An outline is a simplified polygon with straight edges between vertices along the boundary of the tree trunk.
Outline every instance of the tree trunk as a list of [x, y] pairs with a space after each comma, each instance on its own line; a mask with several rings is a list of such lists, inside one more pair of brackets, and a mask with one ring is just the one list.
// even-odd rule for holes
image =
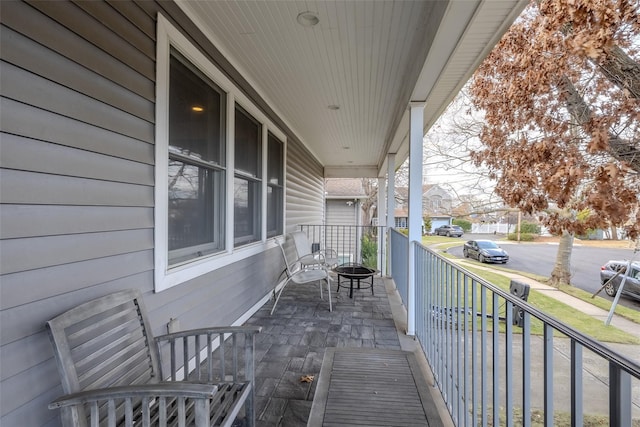
[[617, 240], [619, 239], [617, 231], [617, 226], [613, 224], [611, 224], [611, 239], [613, 240]]
[[[561, 81], [560, 88], [565, 94], [566, 98], [566, 107], [568, 112], [579, 126], [584, 126], [588, 123], [591, 116], [591, 110], [568, 77], [564, 76]], [[638, 156], [638, 151], [637, 142], [625, 140], [614, 135], [609, 134], [609, 150], [610, 155], [620, 161], [625, 161], [635, 172], [640, 172], [640, 156]]]
[[363, 222], [361, 225], [370, 226], [373, 213], [373, 205], [376, 203], [378, 191], [377, 187], [373, 185], [373, 183], [370, 179], [362, 178], [362, 184], [363, 188], [366, 198], [361, 202], [362, 218]]
[[617, 45], [613, 45], [605, 54], [605, 58], [600, 62], [591, 60], [600, 70], [606, 76], [608, 80], [623, 90], [631, 97], [636, 99], [640, 99], [640, 65], [630, 57]]
[[560, 240], [554, 268], [551, 274], [550, 280], [550, 284], [555, 287], [559, 287], [560, 284], [570, 284], [571, 274], [570, 262], [574, 237], [573, 233], [563, 230]]

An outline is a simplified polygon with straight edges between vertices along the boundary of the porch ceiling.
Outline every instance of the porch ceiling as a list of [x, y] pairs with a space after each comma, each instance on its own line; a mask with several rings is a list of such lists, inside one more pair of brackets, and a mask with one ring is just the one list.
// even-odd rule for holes
[[[386, 153], [396, 153], [396, 166], [400, 165], [408, 155], [408, 106], [411, 101], [425, 102], [424, 123], [426, 132], [524, 7], [527, 0], [463, 0], [457, 1], [431, 0], [376, 0], [298, 1], [288, 0], [256, 1], [205, 1], [179, 0], [178, 4], [205, 33], [324, 166], [326, 177], [369, 177], [384, 176], [386, 169]], [[298, 14], [307, 11], [316, 12], [320, 22], [312, 27], [304, 27], [295, 20]]]

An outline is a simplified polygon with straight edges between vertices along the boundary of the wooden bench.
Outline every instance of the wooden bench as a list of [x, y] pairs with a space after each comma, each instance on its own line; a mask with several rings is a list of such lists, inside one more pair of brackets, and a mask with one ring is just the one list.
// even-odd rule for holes
[[[153, 337], [140, 293], [134, 289], [115, 293], [90, 301], [70, 310], [47, 322], [47, 327], [54, 350], [63, 389], [66, 395], [49, 404], [50, 409], [60, 408], [63, 426], [203, 426], [231, 426], [239, 416], [244, 415], [244, 425], [251, 426], [255, 425], [254, 402], [254, 338], [260, 327], [218, 327], [186, 331]], [[162, 363], [161, 357], [167, 357], [166, 363]]]

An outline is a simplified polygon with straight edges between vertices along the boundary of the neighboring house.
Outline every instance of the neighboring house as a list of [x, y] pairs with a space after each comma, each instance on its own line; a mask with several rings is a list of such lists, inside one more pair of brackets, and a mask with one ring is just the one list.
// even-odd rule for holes
[[370, 225], [363, 223], [362, 200], [367, 199], [362, 183], [361, 179], [339, 179], [325, 179], [325, 186], [326, 208], [326, 224], [331, 225]]
[[[451, 195], [444, 189], [436, 184], [423, 184], [422, 205], [423, 218], [431, 218], [431, 230], [426, 230], [433, 233], [433, 230], [441, 225], [450, 224], [453, 218], [451, 215], [452, 211], [453, 199]], [[408, 191], [406, 187], [396, 187], [396, 202], [395, 221], [396, 227], [406, 228], [408, 223]]]
[[394, 226], [397, 228], [408, 228], [408, 210], [403, 208], [396, 208], [394, 212], [395, 222]]
[[[364, 223], [364, 213], [362, 209], [362, 204], [367, 198], [361, 179], [337, 179], [325, 179], [326, 212], [325, 216], [328, 227], [324, 239], [326, 245], [336, 249], [340, 265], [347, 262], [359, 262], [359, 244], [363, 231], [362, 226], [371, 225]], [[356, 226], [355, 235], [351, 236], [343, 234], [344, 226]]]
[[439, 215], [451, 215], [453, 208], [453, 199], [450, 193], [437, 184], [428, 184], [423, 186], [423, 211], [426, 216], [432, 217]]

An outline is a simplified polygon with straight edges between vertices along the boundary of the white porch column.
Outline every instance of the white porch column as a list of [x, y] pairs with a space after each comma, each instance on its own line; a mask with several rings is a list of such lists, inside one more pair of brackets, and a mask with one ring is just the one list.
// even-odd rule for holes
[[[395, 217], [394, 213], [395, 209], [395, 161], [396, 153], [389, 153], [387, 156], [387, 195], [386, 199], [387, 207], [387, 217], [386, 221], [387, 229], [387, 241], [390, 246], [390, 234], [389, 229], [395, 226]], [[388, 274], [392, 274], [390, 262]]]
[[[386, 193], [385, 190], [386, 180], [383, 178], [378, 178], [378, 194], [377, 207], [378, 227], [386, 227], [386, 204], [385, 197]], [[378, 231], [378, 266], [383, 277], [386, 276], [386, 263], [387, 265], [386, 256], [387, 252], [386, 243], [386, 233], [381, 230], [386, 230], [386, 228], [379, 228]]]
[[421, 242], [422, 232], [422, 180], [423, 146], [423, 117], [424, 103], [416, 103], [412, 102], [410, 105], [410, 141], [409, 164], [409, 214], [408, 223], [409, 245], [408, 268], [407, 324], [408, 326], [407, 334], [411, 336], [415, 335], [416, 315], [416, 308], [415, 297], [416, 293], [415, 254], [415, 246], [416, 242]]
[[387, 173], [387, 220], [386, 222], [388, 227], [395, 227], [395, 217], [394, 213], [395, 209], [395, 161], [396, 153], [388, 153], [387, 156], [387, 164], [388, 168]]

